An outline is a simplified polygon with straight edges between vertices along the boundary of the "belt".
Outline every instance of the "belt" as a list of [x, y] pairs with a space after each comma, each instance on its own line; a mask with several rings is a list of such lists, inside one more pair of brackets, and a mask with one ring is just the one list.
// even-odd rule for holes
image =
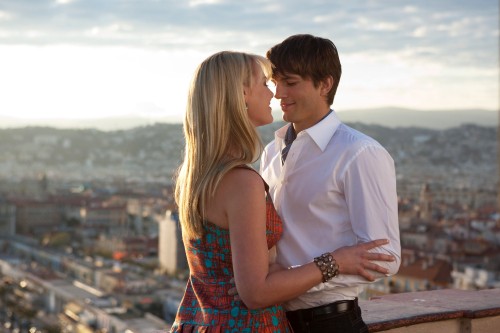
[[332, 315], [341, 314], [353, 310], [357, 307], [357, 298], [354, 300], [345, 300], [339, 301], [324, 305], [312, 308], [295, 310], [296, 311], [288, 311], [286, 314], [290, 320], [309, 321], [313, 320], [316, 317], [324, 315]]

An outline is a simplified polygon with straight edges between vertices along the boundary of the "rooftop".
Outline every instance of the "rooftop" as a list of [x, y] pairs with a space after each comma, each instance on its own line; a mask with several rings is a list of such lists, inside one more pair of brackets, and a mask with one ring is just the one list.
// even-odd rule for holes
[[371, 332], [410, 333], [430, 333], [435, 332], [458, 333], [489, 333], [500, 332], [500, 289], [492, 289], [476, 291], [469, 291], [449, 289], [393, 294], [377, 297], [367, 301], [360, 301], [360, 306], [363, 312], [363, 317]]

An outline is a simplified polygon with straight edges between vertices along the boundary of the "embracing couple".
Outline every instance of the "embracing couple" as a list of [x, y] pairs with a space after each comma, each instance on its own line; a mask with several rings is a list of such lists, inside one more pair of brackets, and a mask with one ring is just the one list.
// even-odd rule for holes
[[[225, 51], [212, 55], [198, 66], [190, 87], [184, 123], [185, 155], [177, 176], [175, 193], [190, 272], [185, 293], [170, 332], [368, 332], [357, 301], [359, 286], [397, 273], [400, 262], [400, 247], [394, 162], [386, 150], [375, 140], [343, 124], [331, 107], [341, 76], [341, 65], [335, 45], [327, 39], [305, 34], [291, 36], [267, 51], [266, 57], [239, 52]], [[276, 131], [274, 140], [264, 148], [256, 128], [273, 122], [270, 104], [273, 97], [280, 100], [285, 126]], [[260, 158], [260, 174], [249, 166]], [[275, 96], [268, 86], [269, 80], [276, 86]]]

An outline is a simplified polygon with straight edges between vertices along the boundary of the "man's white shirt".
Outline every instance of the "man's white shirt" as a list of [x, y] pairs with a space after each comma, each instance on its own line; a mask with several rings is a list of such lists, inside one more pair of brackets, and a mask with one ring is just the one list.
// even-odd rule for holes
[[[376, 262], [380, 265], [389, 269], [389, 275], [395, 274], [399, 268], [401, 251], [399, 233], [395, 170], [393, 160], [387, 151], [375, 140], [341, 123], [334, 111], [314, 126], [300, 132], [291, 147], [284, 166], [281, 161], [281, 150], [285, 147], [284, 138], [288, 124], [275, 132], [275, 140], [268, 144], [263, 153], [260, 165], [261, 174], [267, 183], [275, 206], [284, 223], [284, 232], [277, 245], [277, 262], [286, 268], [310, 263], [314, 257], [339, 248], [378, 239], [389, 239], [390, 244], [371, 251], [394, 255], [398, 259], [394, 262]], [[320, 284], [301, 296], [285, 304], [287, 311], [318, 306], [340, 300], [353, 299], [358, 296], [358, 286], [370, 282], [359, 276], [341, 274], [328, 282]]]

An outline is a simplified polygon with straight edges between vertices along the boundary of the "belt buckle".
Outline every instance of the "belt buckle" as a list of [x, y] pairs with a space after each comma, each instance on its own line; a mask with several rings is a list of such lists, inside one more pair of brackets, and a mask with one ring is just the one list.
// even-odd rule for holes
[[349, 310], [350, 306], [350, 301], [336, 301], [338, 302], [331, 303], [323, 307], [321, 307], [312, 311], [313, 316], [332, 314], [340, 314], [345, 312]]
[[300, 321], [305, 322], [310, 322], [314, 320], [317, 316], [336, 314], [341, 314], [347, 312], [353, 304], [353, 301], [347, 300], [343, 301], [339, 301], [328, 304], [314, 308], [293, 311], [293, 317]]
[[336, 304], [336, 311], [339, 313], [346, 312], [349, 308], [349, 302], [343, 302], [339, 304]]

